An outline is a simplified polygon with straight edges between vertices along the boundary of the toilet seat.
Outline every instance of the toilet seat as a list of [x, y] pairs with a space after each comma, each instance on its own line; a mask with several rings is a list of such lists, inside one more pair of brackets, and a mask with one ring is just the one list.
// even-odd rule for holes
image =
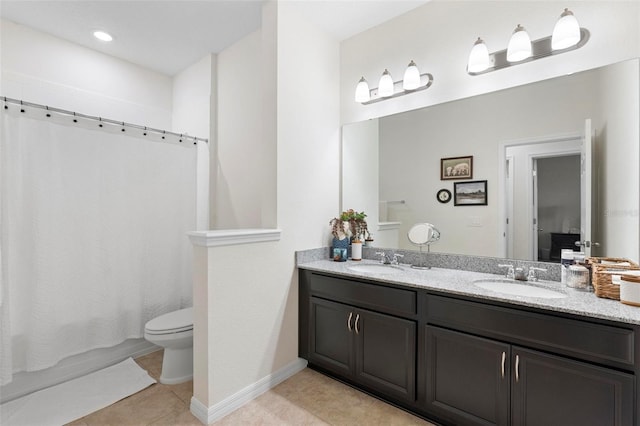
[[165, 314], [151, 320], [145, 325], [145, 333], [151, 335], [156, 335], [173, 334], [193, 330], [193, 308], [190, 307]]

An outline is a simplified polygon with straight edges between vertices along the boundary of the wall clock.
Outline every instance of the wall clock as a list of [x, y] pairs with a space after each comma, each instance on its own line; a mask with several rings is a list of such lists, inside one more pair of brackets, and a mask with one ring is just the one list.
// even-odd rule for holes
[[438, 191], [437, 196], [437, 200], [442, 203], [448, 203], [451, 199], [451, 192], [446, 189], [442, 189]]

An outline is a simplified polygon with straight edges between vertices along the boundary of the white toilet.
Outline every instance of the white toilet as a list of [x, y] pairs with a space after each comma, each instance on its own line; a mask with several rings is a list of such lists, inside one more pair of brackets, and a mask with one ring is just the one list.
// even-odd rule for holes
[[164, 354], [160, 382], [164, 384], [177, 384], [193, 379], [193, 308], [186, 308], [159, 316], [146, 323], [144, 336], [147, 341], [164, 348]]

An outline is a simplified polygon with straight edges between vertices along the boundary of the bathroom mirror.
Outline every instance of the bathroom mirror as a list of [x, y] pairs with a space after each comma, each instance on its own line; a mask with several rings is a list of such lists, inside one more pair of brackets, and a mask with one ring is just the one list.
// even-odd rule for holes
[[[581, 137], [587, 119], [591, 119], [594, 132], [593, 168], [594, 176], [592, 217], [597, 230], [593, 239], [601, 245], [592, 255], [638, 259], [640, 251], [639, 184], [640, 97], [639, 60], [635, 59], [599, 68], [464, 99], [343, 126], [343, 205], [355, 206], [368, 212], [378, 210], [379, 230], [375, 226], [375, 216], [369, 215], [372, 232], [376, 233], [375, 245], [379, 247], [412, 249], [416, 248], [404, 237], [413, 224], [431, 220], [448, 237], [438, 243], [438, 252], [504, 258], [502, 222], [506, 194], [498, 190], [505, 186], [498, 181], [505, 164], [499, 164], [500, 150], [511, 143], [533, 142], [551, 138]], [[442, 188], [454, 193], [454, 181], [440, 180], [440, 160], [444, 158], [473, 156], [473, 180], [487, 180], [488, 206], [457, 206], [437, 200], [437, 194]], [[551, 233], [569, 234], [580, 227], [575, 218], [555, 214], [555, 200], [540, 199], [540, 206], [553, 216], [548, 226], [537, 230], [551, 238]], [[511, 216], [513, 246], [521, 248], [529, 245], [521, 235], [532, 235], [534, 224], [522, 222], [523, 214]], [[531, 260], [526, 249], [509, 257]], [[366, 185], [357, 180], [356, 176], [366, 176]], [[519, 195], [530, 183], [522, 183], [522, 191], [515, 189]], [[396, 232], [392, 238], [384, 237], [387, 232]], [[516, 212], [532, 207], [515, 207]], [[561, 179], [557, 187], [563, 187]]]
[[427, 246], [427, 252], [430, 252], [430, 245], [440, 239], [440, 233], [431, 223], [417, 223], [412, 226], [408, 232], [407, 236], [409, 241], [413, 244], [418, 246], [420, 254], [419, 258], [420, 260], [418, 264], [412, 265], [413, 268], [418, 269], [431, 269], [426, 263], [426, 260], [422, 252], [425, 245]]

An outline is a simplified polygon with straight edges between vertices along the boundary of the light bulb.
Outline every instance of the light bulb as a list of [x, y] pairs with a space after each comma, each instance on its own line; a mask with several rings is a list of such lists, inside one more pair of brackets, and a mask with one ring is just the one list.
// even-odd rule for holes
[[379, 81], [378, 93], [380, 97], [388, 97], [394, 95], [394, 83], [389, 71], [385, 69]]
[[559, 50], [568, 48], [574, 46], [580, 41], [581, 36], [579, 23], [573, 14], [569, 9], [565, 8], [554, 28], [552, 35], [552, 50]]
[[109, 34], [103, 31], [94, 31], [93, 33], [94, 37], [95, 37], [100, 40], [105, 42], [109, 42], [113, 40], [113, 37]]
[[479, 36], [470, 53], [468, 61], [467, 71], [471, 73], [477, 73], [487, 70], [491, 65], [488, 50], [483, 40]]
[[530, 37], [524, 28], [519, 23], [512, 35], [507, 48], [507, 60], [510, 62], [516, 62], [521, 61], [530, 57], [532, 53], [531, 42]]
[[366, 102], [370, 100], [370, 92], [368, 83], [364, 77], [361, 77], [357, 85], [355, 93], [355, 101], [361, 103]]
[[405, 71], [403, 79], [403, 90], [413, 90], [417, 89], [420, 85], [421, 81], [420, 80], [420, 73], [413, 59], [408, 65], [407, 69]]

